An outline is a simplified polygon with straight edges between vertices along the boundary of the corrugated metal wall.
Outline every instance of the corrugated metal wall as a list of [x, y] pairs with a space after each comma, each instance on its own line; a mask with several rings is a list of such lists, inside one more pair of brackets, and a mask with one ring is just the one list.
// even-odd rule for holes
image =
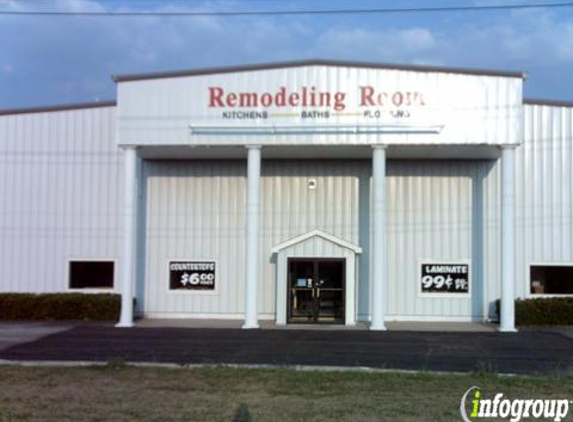
[[[118, 182], [123, 176], [121, 154], [115, 143], [115, 107], [104, 107], [67, 111], [0, 116], [0, 291], [31, 292], [65, 291], [68, 287], [68, 259], [117, 259], [122, 225], [121, 210], [122, 184]], [[119, 264], [115, 272], [119, 275]]]
[[[388, 278], [387, 319], [418, 319], [420, 315], [436, 319], [482, 319], [488, 312], [498, 280], [497, 237], [498, 231], [497, 171], [492, 161], [389, 161], [387, 182]], [[462, 262], [467, 261], [471, 263], [471, 297], [466, 298], [444, 297], [425, 297], [420, 295], [420, 268], [422, 259], [428, 262]], [[368, 295], [361, 292], [359, 296], [363, 302], [368, 299]]]
[[[69, 259], [117, 259], [116, 274], [120, 271], [119, 251], [121, 244], [122, 165], [121, 152], [114, 144], [114, 107], [0, 116], [0, 291], [67, 291]], [[438, 319], [477, 317], [491, 313], [491, 304], [499, 295], [499, 163], [482, 161], [388, 161], [388, 319], [428, 316]], [[148, 286], [145, 302], [148, 313], [174, 312], [241, 317], [243, 309], [245, 180], [246, 161], [160, 162], [145, 162], [142, 200], [146, 202], [147, 214], [141, 224], [147, 228], [148, 241], [141, 242]], [[261, 311], [266, 318], [274, 317], [275, 267], [269, 250], [281, 241], [317, 228], [364, 247], [359, 264], [359, 316], [368, 317], [368, 301], [370, 194], [370, 161], [263, 161], [262, 270]], [[527, 295], [529, 279], [528, 266], [532, 263], [573, 263], [573, 108], [525, 105], [524, 144], [517, 149], [517, 202], [516, 207], [517, 295]], [[419, 263], [419, 259], [472, 260], [473, 299], [430, 299], [417, 296]], [[167, 260], [171, 257], [178, 259], [217, 259], [220, 285], [216, 296], [170, 295], [167, 291]], [[316, 179], [316, 190], [308, 189], [308, 179]]]
[[[147, 161], [144, 166], [144, 183], [146, 187], [147, 207], [146, 277], [144, 297], [145, 313], [151, 315], [189, 313], [213, 315], [218, 314], [222, 317], [238, 317], [243, 311], [244, 298], [245, 256], [246, 162], [242, 161]], [[168, 264], [169, 260], [215, 260], [217, 264], [216, 289], [215, 293], [168, 292]], [[268, 308], [260, 311], [270, 312]]]
[[573, 266], [573, 107], [563, 107], [525, 104], [524, 109], [524, 144], [517, 149], [516, 164], [516, 242], [517, 246], [516, 293], [520, 296], [527, 296], [529, 292], [529, 266], [534, 263], [558, 264], [566, 263]]
[[[270, 250], [275, 246], [296, 236], [318, 229], [355, 244], [359, 243], [360, 206], [359, 189], [361, 181], [368, 183], [369, 173], [363, 161], [310, 161], [306, 160], [296, 161], [263, 161], [262, 202], [263, 200], [262, 239], [261, 248], [264, 263], [262, 277], [264, 282], [262, 306], [274, 313], [275, 277], [276, 266], [271, 262]], [[309, 189], [308, 185], [311, 180], [315, 181], [316, 189]]]
[[[388, 318], [406, 319], [424, 316], [447, 319], [481, 317], [487, 314], [489, 287], [481, 287], [484, 278], [494, 287], [498, 281], [496, 235], [498, 229], [497, 174], [492, 162], [462, 161], [390, 161], [388, 167]], [[244, 294], [245, 161], [150, 161], [145, 164], [147, 192], [147, 267], [146, 314], [158, 316], [191, 313], [205, 315], [242, 318]], [[274, 318], [276, 273], [275, 258], [271, 254], [272, 247], [293, 237], [318, 229], [363, 247], [364, 252], [360, 259], [358, 314], [364, 320], [369, 312], [370, 187], [371, 162], [358, 160], [340, 161], [264, 161], [262, 186], [261, 261], [260, 311], [265, 318]], [[423, 298], [418, 295], [420, 259], [443, 261], [472, 260], [473, 298]], [[170, 293], [167, 289], [168, 277], [167, 264], [171, 260], [217, 260], [219, 289], [216, 294]], [[308, 189], [310, 179], [316, 183], [316, 189]]]
[[[144, 174], [147, 181], [147, 273], [146, 314], [191, 312], [241, 317], [243, 313], [245, 268], [244, 264], [246, 177], [246, 161], [196, 161], [184, 162], [146, 161]], [[355, 243], [358, 236], [358, 177], [365, 169], [363, 162], [344, 163], [333, 161], [318, 162], [268, 161], [263, 162], [262, 197], [261, 248], [262, 284], [260, 288], [259, 311], [266, 317], [274, 317], [275, 287], [275, 271], [274, 258], [271, 254], [272, 247], [288, 239], [317, 228]], [[220, 289], [217, 295], [167, 292], [167, 263], [169, 259], [215, 259], [218, 263], [218, 276]], [[317, 189], [309, 190], [307, 185], [309, 178], [316, 179]]]

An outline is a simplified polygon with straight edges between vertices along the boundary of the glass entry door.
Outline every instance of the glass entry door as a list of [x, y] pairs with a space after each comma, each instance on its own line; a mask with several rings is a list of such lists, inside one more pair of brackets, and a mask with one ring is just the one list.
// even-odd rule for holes
[[288, 323], [344, 323], [345, 293], [345, 259], [330, 259], [290, 258], [288, 262]]

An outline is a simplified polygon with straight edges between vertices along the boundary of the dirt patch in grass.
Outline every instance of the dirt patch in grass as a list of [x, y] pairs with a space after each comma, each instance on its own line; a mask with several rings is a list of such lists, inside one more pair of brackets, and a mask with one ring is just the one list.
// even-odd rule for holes
[[[0, 367], [0, 421], [67, 422], [116, 422], [219, 421], [223, 422], [366, 421], [460, 421], [459, 406], [461, 395], [470, 387], [475, 385], [492, 394], [499, 392], [510, 398], [573, 398], [573, 375], [557, 373], [553, 376], [535, 377], [498, 377], [489, 373], [465, 375], [335, 372], [301, 372], [285, 370], [254, 370], [225, 368], [177, 369], [124, 367], [120, 364], [106, 367], [73, 368], [65, 367], [26, 367], [6, 366]], [[573, 409], [567, 419], [572, 420]]]

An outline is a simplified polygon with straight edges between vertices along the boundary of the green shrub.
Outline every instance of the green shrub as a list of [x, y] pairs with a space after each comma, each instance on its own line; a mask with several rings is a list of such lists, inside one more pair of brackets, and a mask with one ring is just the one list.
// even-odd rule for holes
[[120, 311], [121, 297], [117, 294], [93, 294], [71, 293], [38, 294], [18, 293], [1, 293], [0, 298], [0, 320], [118, 320]]
[[[515, 321], [516, 325], [573, 325], [573, 297], [551, 297], [548, 298], [517, 299], [515, 302]], [[498, 315], [500, 315], [500, 301], [498, 300], [496, 304]]]

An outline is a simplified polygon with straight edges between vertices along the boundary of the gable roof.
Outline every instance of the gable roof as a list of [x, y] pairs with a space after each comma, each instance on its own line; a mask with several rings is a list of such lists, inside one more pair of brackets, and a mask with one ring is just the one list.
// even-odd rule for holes
[[296, 67], [315, 66], [348, 67], [371, 69], [384, 69], [423, 72], [432, 72], [462, 74], [482, 76], [493, 76], [525, 79], [528, 75], [524, 72], [512, 71], [504, 71], [481, 69], [412, 65], [393, 64], [369, 62], [347, 61], [316, 59], [291, 61], [221, 67], [203, 68], [187, 70], [133, 74], [117, 75], [112, 75], [112, 79], [116, 82], [123, 82], [155, 79], [230, 73], [290, 68]]
[[320, 237], [325, 240], [340, 246], [344, 248], [349, 249], [357, 253], [362, 253], [362, 248], [354, 244], [322, 231], [315, 228], [314, 230], [290, 239], [286, 241], [279, 244], [272, 248], [272, 253], [278, 253], [282, 250], [295, 245], [303, 242], [314, 237]]

